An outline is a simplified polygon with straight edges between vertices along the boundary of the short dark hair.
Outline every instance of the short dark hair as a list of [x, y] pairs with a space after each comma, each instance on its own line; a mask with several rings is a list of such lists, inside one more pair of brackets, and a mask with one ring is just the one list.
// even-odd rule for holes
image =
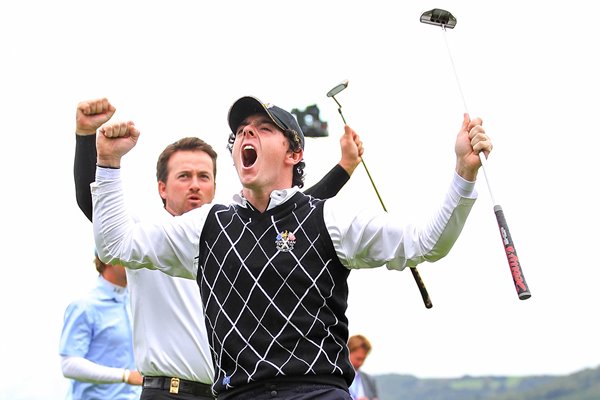
[[[185, 137], [175, 142], [170, 144], [163, 150], [158, 159], [156, 167], [156, 173], [157, 181], [166, 183], [169, 171], [168, 170], [168, 163], [173, 154], [180, 151], [202, 151], [206, 153], [211, 157], [213, 164], [213, 176], [216, 181], [217, 165], [217, 154], [210, 144], [197, 137]], [[166, 204], [166, 200], [162, 199], [164, 205]]]
[[[295, 131], [290, 129], [286, 129], [283, 133], [286, 138], [288, 139], [289, 149], [294, 152], [299, 152], [302, 148], [302, 144], [300, 140], [299, 135]], [[305, 178], [304, 173], [305, 163], [302, 159], [298, 164], [296, 164], [293, 170], [292, 185], [301, 188], [304, 186], [304, 180]], [[229, 134], [227, 148], [231, 154], [233, 149], [233, 145], [235, 141], [236, 135], [235, 131]]]

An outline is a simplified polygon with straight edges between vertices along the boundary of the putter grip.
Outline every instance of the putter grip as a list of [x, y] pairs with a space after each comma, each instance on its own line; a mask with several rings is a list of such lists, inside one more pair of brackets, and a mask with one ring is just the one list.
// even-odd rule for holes
[[420, 292], [425, 306], [428, 309], [432, 308], [432, 303], [427, 291], [427, 290], [421, 277], [416, 267], [415, 267], [410, 268], [410, 269], [413, 276]]
[[494, 210], [499, 228], [500, 233], [504, 247], [508, 262], [512, 277], [519, 299], [524, 300], [531, 297], [530, 291], [525, 279], [514, 244], [512, 240], [508, 226], [501, 205], [495, 205]]

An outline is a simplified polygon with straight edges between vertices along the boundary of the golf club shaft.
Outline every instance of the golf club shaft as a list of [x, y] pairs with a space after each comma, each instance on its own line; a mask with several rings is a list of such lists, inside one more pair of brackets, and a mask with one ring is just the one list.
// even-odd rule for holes
[[[432, 308], [432, 302], [429, 295], [424, 283], [416, 267], [410, 267], [411, 272], [414, 279], [416, 283], [420, 293], [425, 306], [427, 309]], [[384, 211], [387, 212], [387, 209], [381, 197], [374, 181], [364, 161], [364, 158], [361, 157], [361, 162], [380, 202]], [[345, 125], [347, 125], [346, 121], [341, 110], [341, 106], [334, 96], [332, 96], [338, 105], [338, 111]]]
[[373, 187], [378, 198], [381, 204], [383, 209], [387, 212], [387, 210], [382, 199], [369, 171], [364, 160], [365, 159], [361, 157], [361, 162]]
[[[417, 268], [412, 266], [410, 269], [413, 277], [416, 283], [420, 293], [423, 301], [426, 308], [432, 308], [432, 303], [430, 297], [423, 281]], [[387, 212], [387, 209], [383, 201], [368, 169], [364, 161], [364, 157], [360, 159], [366, 172], [384, 211]]]

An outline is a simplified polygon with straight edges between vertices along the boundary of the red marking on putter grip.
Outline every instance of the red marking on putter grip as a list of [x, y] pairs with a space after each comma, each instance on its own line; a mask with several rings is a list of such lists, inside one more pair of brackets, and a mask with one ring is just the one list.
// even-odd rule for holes
[[498, 204], [494, 208], [499, 228], [513, 280], [519, 299], [524, 300], [531, 297], [528, 286], [527, 286], [517, 254], [508, 228], [502, 208]]
[[509, 264], [512, 274], [513, 279], [515, 284], [518, 289], [520, 288], [522, 292], [527, 291], [527, 287], [525, 283], [521, 272], [521, 268], [519, 262], [518, 257], [515, 250], [513, 246], [506, 246], [505, 250]]

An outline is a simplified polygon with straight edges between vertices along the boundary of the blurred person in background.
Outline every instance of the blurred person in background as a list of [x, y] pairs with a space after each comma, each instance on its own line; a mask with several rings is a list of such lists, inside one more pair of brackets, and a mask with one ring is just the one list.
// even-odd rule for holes
[[360, 369], [367, 358], [372, 348], [370, 341], [364, 335], [354, 335], [349, 338], [348, 343], [349, 355], [350, 361], [355, 370], [355, 377], [349, 389], [351, 395], [354, 400], [378, 400], [378, 393], [376, 383], [373, 377], [361, 370]]
[[129, 300], [126, 274], [123, 266], [106, 264], [96, 256], [95, 265], [99, 275], [94, 288], [84, 297], [71, 302], [66, 309], [59, 348], [63, 375], [72, 380], [67, 398], [75, 400], [110, 399], [115, 400], [126, 400], [139, 399], [142, 381], [142, 376], [135, 368]]

